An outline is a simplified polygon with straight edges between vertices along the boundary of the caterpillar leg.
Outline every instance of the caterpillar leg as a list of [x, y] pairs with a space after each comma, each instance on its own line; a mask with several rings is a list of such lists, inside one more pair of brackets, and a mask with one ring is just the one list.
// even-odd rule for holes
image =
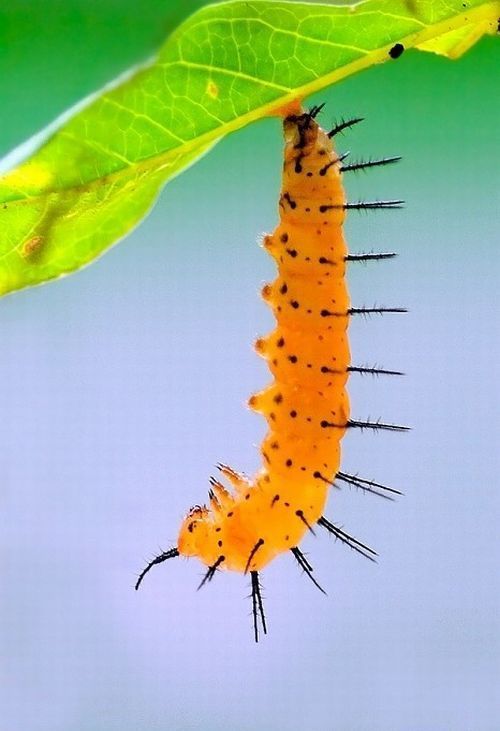
[[162, 553], [152, 560], [145, 568], [140, 574], [137, 581], [135, 585], [135, 590], [139, 590], [138, 589], [144, 577], [154, 565], [161, 563], [171, 558], [179, 556], [179, 552], [176, 546], [174, 548]]

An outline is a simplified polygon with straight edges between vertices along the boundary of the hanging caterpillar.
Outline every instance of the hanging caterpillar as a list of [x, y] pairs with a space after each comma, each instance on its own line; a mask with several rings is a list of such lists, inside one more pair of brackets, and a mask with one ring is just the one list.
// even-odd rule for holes
[[200, 586], [211, 580], [219, 568], [251, 575], [254, 633], [257, 642], [259, 619], [265, 634], [266, 624], [258, 573], [278, 555], [290, 550], [301, 567], [321, 591], [312, 567], [298, 546], [306, 533], [318, 524], [352, 548], [373, 561], [377, 553], [333, 524], [323, 514], [329, 490], [336, 480], [372, 493], [389, 497], [400, 492], [375, 482], [340, 471], [340, 442], [348, 428], [406, 431], [407, 426], [351, 420], [346, 384], [351, 373], [402, 375], [398, 372], [352, 365], [347, 334], [349, 317], [359, 314], [406, 311], [401, 308], [352, 308], [344, 276], [348, 262], [391, 258], [393, 253], [349, 255], [343, 233], [343, 223], [348, 209], [377, 209], [401, 207], [401, 200], [347, 203], [341, 179], [344, 172], [396, 162], [397, 157], [344, 165], [345, 155], [337, 155], [331, 142], [336, 135], [362, 119], [344, 121], [327, 133], [315, 121], [323, 105], [304, 112], [299, 108], [284, 115], [284, 170], [279, 206], [280, 222], [273, 233], [264, 237], [263, 246], [277, 263], [278, 275], [274, 282], [263, 287], [262, 295], [277, 319], [276, 329], [255, 343], [256, 351], [267, 361], [274, 380], [267, 388], [249, 398], [249, 407], [265, 417], [269, 428], [261, 448], [263, 465], [252, 481], [222, 463], [217, 468], [233, 490], [228, 490], [218, 479], [210, 478], [209, 504], [192, 508], [181, 524], [177, 546], [155, 557], [139, 575], [136, 590], [151, 567], [176, 556], [196, 557], [208, 567]]

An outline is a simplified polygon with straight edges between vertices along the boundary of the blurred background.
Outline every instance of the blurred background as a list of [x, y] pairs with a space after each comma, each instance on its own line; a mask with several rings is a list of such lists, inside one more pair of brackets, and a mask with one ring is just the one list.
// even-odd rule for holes
[[[253, 474], [265, 423], [243, 406], [247, 396], [269, 380], [264, 364], [251, 350], [254, 337], [272, 328], [272, 317], [257, 294], [262, 283], [275, 275], [272, 262], [258, 246], [259, 235], [275, 227], [281, 164], [281, 132], [278, 120], [266, 119], [223, 140], [208, 156], [167, 186], [150, 217], [129, 237], [88, 268], [65, 279], [7, 297], [0, 302], [2, 461], [0, 532], [2, 563], [0, 674], [1, 713], [6, 731], [180, 731], [344, 729], [348, 731], [493, 731], [499, 728], [500, 616], [498, 524], [499, 506], [499, 283], [500, 168], [498, 72], [500, 57], [499, 39], [485, 38], [459, 62], [410, 51], [398, 60], [361, 73], [307, 101], [326, 102], [323, 125], [354, 115], [367, 119], [339, 141], [355, 157], [401, 154], [400, 165], [348, 176], [350, 198], [405, 198], [405, 210], [350, 215], [347, 226], [351, 251], [397, 250], [397, 260], [349, 267], [349, 284], [354, 305], [408, 306], [410, 313], [351, 322], [352, 360], [406, 371], [406, 379], [351, 378], [352, 416], [412, 424], [411, 434], [349, 434], [344, 441], [343, 468], [403, 490], [406, 497], [392, 503], [346, 489], [331, 495], [327, 515], [382, 554], [375, 566], [324, 535], [308, 538], [304, 546], [329, 597], [321, 595], [287, 555], [275, 561], [262, 575], [270, 634], [256, 647], [252, 636], [248, 579], [223, 573], [200, 593], [194, 591], [204, 571], [197, 561], [174, 560], [152, 571], [138, 594], [132, 590], [138, 572], [155, 553], [174, 544], [180, 519], [191, 505], [205, 500], [209, 477], [219, 459]], [[116, 1], [14, 2], [0, 9], [0, 154], [6, 153], [75, 102], [153, 52], [172, 25], [203, 2]]]

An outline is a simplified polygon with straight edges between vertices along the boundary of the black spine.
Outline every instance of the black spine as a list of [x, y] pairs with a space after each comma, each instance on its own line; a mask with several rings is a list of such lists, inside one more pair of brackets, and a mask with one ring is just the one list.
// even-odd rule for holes
[[360, 262], [372, 261], [376, 261], [393, 258], [398, 255], [394, 252], [382, 252], [380, 253], [372, 253], [350, 254], [345, 257], [345, 261]]
[[374, 160], [360, 161], [349, 164], [341, 167], [341, 171], [342, 173], [370, 168], [379, 166], [383, 166], [391, 164], [397, 162], [401, 160], [401, 156], [394, 156], [392, 157], [382, 158]]
[[379, 421], [375, 422], [365, 421], [352, 420], [348, 420], [346, 426], [350, 428], [359, 428], [362, 430], [367, 429], [375, 431], [384, 431], [405, 432], [410, 431], [410, 427], [400, 425], [385, 423]]
[[138, 589], [144, 577], [150, 570], [153, 566], [163, 562], [171, 558], [178, 557], [180, 553], [176, 547], [162, 553], [153, 559], [145, 568], [140, 574], [135, 585], [135, 590], [139, 590]]
[[343, 530], [336, 526], [323, 516], [318, 520], [318, 524], [325, 528], [330, 533], [343, 543], [366, 558], [375, 563], [376, 563], [376, 559], [373, 557], [378, 555], [374, 550], [343, 531]]
[[252, 610], [255, 642], [258, 643], [259, 639], [258, 624], [259, 615], [261, 622], [264, 634], [267, 634], [267, 629], [260, 584], [259, 579], [259, 575], [257, 571], [251, 571], [252, 603]]
[[345, 121], [343, 120], [339, 123], [334, 126], [328, 133], [328, 137], [331, 138], [349, 128], [359, 123], [360, 122], [364, 121], [364, 118], [355, 118]]
[[353, 373], [366, 374], [378, 376], [379, 375], [396, 375], [401, 376], [405, 374], [399, 371], [389, 370], [384, 369], [375, 367], [368, 367], [350, 366], [346, 368], [348, 372]]
[[294, 556], [298, 564], [303, 570], [308, 577], [321, 592], [326, 595], [326, 592], [321, 586], [315, 579], [312, 574], [313, 568], [305, 556], [302, 552], [298, 547], [295, 547], [290, 549]]
[[394, 499], [389, 495], [383, 493], [388, 493], [396, 495], [404, 495], [401, 491], [386, 486], [373, 480], [362, 478], [357, 475], [338, 471], [334, 480], [339, 480], [349, 485], [378, 496], [388, 499]]

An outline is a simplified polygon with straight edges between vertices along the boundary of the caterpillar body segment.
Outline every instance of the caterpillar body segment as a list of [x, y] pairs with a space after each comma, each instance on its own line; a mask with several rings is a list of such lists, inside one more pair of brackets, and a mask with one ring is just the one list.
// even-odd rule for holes
[[[200, 585], [210, 582], [218, 570], [230, 570], [250, 575], [255, 636], [258, 640], [258, 623], [266, 631], [259, 574], [280, 553], [290, 552], [319, 589], [324, 590], [312, 576], [313, 568], [297, 546], [318, 523], [354, 549], [371, 557], [373, 551], [341, 531], [323, 516], [329, 490], [335, 486], [335, 478], [373, 493], [398, 492], [379, 484], [340, 472], [341, 440], [349, 427], [402, 430], [394, 425], [352, 420], [346, 387], [351, 372], [393, 374], [400, 372], [352, 366], [347, 331], [351, 314], [399, 310], [351, 308], [345, 275], [350, 261], [390, 258], [394, 253], [350, 255], [342, 232], [347, 209], [397, 207], [401, 201], [384, 201], [349, 205], [342, 184], [343, 158], [334, 150], [333, 137], [361, 120], [342, 122], [328, 134], [315, 122], [321, 106], [306, 112], [296, 110], [284, 117], [284, 165], [279, 207], [280, 222], [272, 234], [264, 236], [263, 247], [275, 260], [278, 272], [274, 281], [263, 286], [261, 295], [276, 316], [276, 329], [255, 341], [255, 350], [268, 364], [273, 382], [249, 398], [248, 406], [266, 419], [268, 430], [261, 447], [262, 466], [252, 480], [219, 463], [220, 476], [232, 487], [229, 491], [217, 478], [210, 479], [209, 506], [195, 506], [182, 522], [176, 548], [154, 559], [140, 575], [136, 588], [153, 565], [174, 556], [196, 557], [208, 568]], [[392, 158], [367, 164], [355, 164], [347, 170], [392, 162]]]

